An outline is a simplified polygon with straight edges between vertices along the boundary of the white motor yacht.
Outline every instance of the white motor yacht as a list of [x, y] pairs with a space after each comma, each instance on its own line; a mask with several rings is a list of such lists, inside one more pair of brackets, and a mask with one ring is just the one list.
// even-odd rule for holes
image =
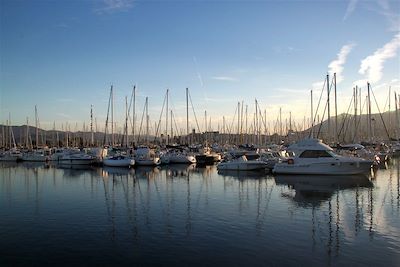
[[355, 157], [351, 157], [341, 156], [334, 153], [332, 148], [317, 139], [305, 139], [288, 147], [288, 151], [293, 152], [295, 156], [274, 165], [273, 173], [284, 174], [308, 174], [331, 175], [345, 175], [360, 174], [370, 172], [373, 161]]

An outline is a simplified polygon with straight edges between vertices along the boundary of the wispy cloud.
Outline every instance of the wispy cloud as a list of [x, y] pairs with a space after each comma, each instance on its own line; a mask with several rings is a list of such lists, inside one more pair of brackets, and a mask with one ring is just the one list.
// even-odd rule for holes
[[337, 55], [337, 59], [333, 60], [328, 66], [330, 74], [331, 73], [336, 73], [336, 82], [339, 83], [344, 80], [342, 74], [343, 70], [343, 66], [346, 62], [348, 54], [350, 53], [352, 49], [355, 45], [354, 43], [350, 43], [343, 46], [340, 51]]
[[377, 12], [379, 13], [385, 17], [389, 24], [389, 31], [396, 31], [396, 32], [400, 31], [400, 14], [393, 12], [391, 8], [390, 7], [389, 1], [385, 0], [378, 0], [378, 4], [380, 7], [382, 9]]
[[400, 47], [400, 32], [394, 36], [394, 37], [390, 42], [386, 43], [383, 47], [378, 49], [371, 55], [367, 57], [361, 61], [361, 65], [359, 71], [359, 73], [366, 76], [367, 80], [371, 83], [375, 83], [382, 79], [383, 71], [383, 66], [385, 61], [396, 56], [397, 51]]
[[201, 75], [198, 69], [198, 65], [197, 60], [195, 56], [193, 56], [193, 61], [195, 65], [196, 71], [197, 76], [200, 82], [200, 84], [202, 88], [204, 87], [204, 83]]
[[211, 78], [214, 80], [224, 81], [235, 82], [239, 80], [233, 77], [225, 76], [215, 76]]
[[103, 14], [108, 13], [112, 13], [126, 11], [134, 7], [134, 0], [103, 0], [102, 2], [102, 6], [98, 8], [94, 9], [94, 12], [100, 15]]
[[346, 10], [346, 12], [343, 18], [343, 21], [347, 20], [354, 11], [356, 7], [358, 0], [350, 0]]

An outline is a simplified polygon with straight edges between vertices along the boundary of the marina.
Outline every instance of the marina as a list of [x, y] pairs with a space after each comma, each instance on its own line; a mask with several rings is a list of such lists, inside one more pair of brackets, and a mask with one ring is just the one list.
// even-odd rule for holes
[[258, 171], [217, 171], [216, 165], [202, 166], [179, 164], [129, 168], [55, 164], [38, 162], [0, 163], [0, 245], [1, 252], [0, 266], [23, 265], [29, 262], [29, 266], [58, 265], [122, 265], [179, 265], [202, 266], [206, 265], [295, 266], [340, 266], [345, 265], [366, 266], [397, 266], [400, 259], [400, 168], [398, 159], [394, 159], [368, 175], [325, 176], [311, 175], [273, 175]]
[[400, 261], [400, 2], [391, 0], [293, 1], [266, 0], [258, 1], [222, 1], [60, 0], [56, 1], [0, 0], [0, 267], [29, 266], [284, 266], [348, 266], [399, 267]]

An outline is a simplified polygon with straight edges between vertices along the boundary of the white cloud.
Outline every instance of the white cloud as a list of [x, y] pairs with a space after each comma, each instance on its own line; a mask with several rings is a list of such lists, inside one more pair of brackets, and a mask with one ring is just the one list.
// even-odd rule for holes
[[237, 81], [239, 80], [233, 77], [223, 76], [214, 76], [216, 77], [212, 77], [212, 79], [222, 81], [228, 81], [232, 82]]
[[134, 1], [132, 0], [103, 0], [102, 3], [102, 7], [98, 8], [97, 8], [93, 11], [98, 14], [111, 13], [115, 12], [126, 11], [132, 8], [133, 6]]
[[356, 7], [358, 0], [350, 0], [346, 10], [346, 12], [343, 18], [343, 21], [347, 20], [347, 19], [354, 11]]
[[344, 80], [342, 74], [343, 70], [343, 66], [346, 62], [347, 57], [350, 52], [355, 45], [354, 43], [350, 43], [343, 46], [340, 51], [337, 55], [337, 59], [333, 60], [328, 66], [330, 74], [331, 73], [336, 73], [336, 82], [339, 83]]
[[386, 17], [389, 24], [389, 31], [396, 31], [396, 32], [400, 31], [400, 15], [392, 11], [392, 10], [388, 1], [386, 0], [378, 0], [378, 3], [381, 8], [381, 10], [377, 12]]
[[383, 65], [386, 60], [395, 57], [397, 53], [397, 51], [400, 47], [400, 32], [394, 36], [394, 37], [390, 42], [386, 43], [383, 47], [378, 49], [371, 55], [367, 57], [361, 61], [361, 65], [359, 71], [360, 74], [365, 75], [367, 79], [370, 83], [374, 83], [379, 81], [382, 77], [383, 73]]

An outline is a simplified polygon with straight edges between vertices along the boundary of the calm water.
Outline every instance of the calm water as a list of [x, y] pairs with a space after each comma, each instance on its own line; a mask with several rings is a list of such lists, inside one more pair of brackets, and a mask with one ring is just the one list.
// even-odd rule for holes
[[206, 266], [366, 266], [400, 266], [400, 206], [399, 163], [394, 161], [387, 169], [380, 169], [371, 177], [346, 177], [272, 176], [261, 173], [217, 173], [215, 166], [200, 168], [193, 166], [173, 166], [157, 168], [138, 168], [130, 170], [110, 168], [71, 169], [67, 167], [28, 163], [0, 165], [0, 266], [29, 265], [69, 265], [121, 265], [142, 266], [155, 265]]

